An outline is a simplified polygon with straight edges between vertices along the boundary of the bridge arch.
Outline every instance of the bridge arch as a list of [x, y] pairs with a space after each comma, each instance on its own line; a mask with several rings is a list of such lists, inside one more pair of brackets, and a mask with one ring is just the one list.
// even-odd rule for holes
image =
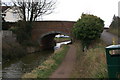
[[[74, 21], [36, 21], [38, 22], [34, 22], [32, 26], [33, 26], [32, 35], [32, 40], [34, 41], [38, 41], [41, 47], [44, 48], [45, 47], [46, 49], [46, 46], [49, 47], [51, 46], [52, 47], [56, 44], [55, 43], [54, 39], [55, 35], [59, 34], [63, 34], [66, 35], [71, 36], [71, 31], [73, 27], [76, 22]], [[54, 45], [52, 45], [53, 43]]]
[[70, 36], [70, 35], [61, 31], [52, 31], [45, 33], [41, 35], [38, 39], [38, 41], [40, 45], [43, 49], [48, 49], [55, 48], [53, 47], [57, 44], [56, 43], [54, 39], [56, 35], [61, 34]]

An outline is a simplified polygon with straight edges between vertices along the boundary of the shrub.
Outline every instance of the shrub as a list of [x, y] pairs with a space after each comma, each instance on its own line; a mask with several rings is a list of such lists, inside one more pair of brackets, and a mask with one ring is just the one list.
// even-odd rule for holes
[[10, 27], [12, 28], [8, 29], [14, 33], [16, 33], [17, 29], [17, 27]]
[[16, 25], [16, 22], [2, 22], [2, 30], [7, 30]]
[[26, 49], [21, 46], [17, 43], [16, 42], [12, 43], [8, 43], [4, 42], [3, 41], [2, 52], [3, 63], [7, 61], [13, 60], [14, 59], [18, 59], [26, 55], [27, 51], [26, 53]]
[[22, 46], [23, 45], [27, 47], [28, 45], [28, 47], [32, 46], [35, 47], [39, 47], [39, 43], [37, 41], [25, 40], [22, 42]]
[[104, 21], [98, 17], [93, 15], [87, 14], [82, 14], [81, 19], [80, 18], [74, 26], [73, 29], [73, 33], [75, 37], [76, 38], [80, 40], [81, 40], [83, 48], [85, 47], [89, 48], [88, 47], [92, 40], [94, 40], [100, 37], [101, 34], [104, 28]]
[[16, 27], [11, 27], [10, 30], [14, 32], [17, 36], [17, 40], [20, 44], [21, 43], [27, 40], [30, 40], [31, 38], [32, 24], [31, 22], [19, 21], [16, 23]]

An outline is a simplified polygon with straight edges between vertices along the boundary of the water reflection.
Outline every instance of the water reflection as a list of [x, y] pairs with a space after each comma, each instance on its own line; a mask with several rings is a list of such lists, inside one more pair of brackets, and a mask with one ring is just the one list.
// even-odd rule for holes
[[70, 41], [65, 41], [67, 42], [63, 42], [57, 43], [55, 47], [54, 46], [54, 50], [59, 49], [60, 48], [62, 44], [68, 44], [72, 42]]

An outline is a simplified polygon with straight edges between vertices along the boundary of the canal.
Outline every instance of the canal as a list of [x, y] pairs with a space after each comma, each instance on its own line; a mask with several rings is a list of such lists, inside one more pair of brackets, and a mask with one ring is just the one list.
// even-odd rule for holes
[[59, 49], [62, 44], [67, 44], [71, 42], [72, 41], [65, 41], [67, 42], [63, 42], [57, 43], [53, 50], [45, 51], [43, 51], [35, 53], [30, 54], [18, 60], [12, 61], [8, 63], [3, 65], [2, 73], [2, 77], [5, 78], [19, 78], [24, 74], [29, 72], [34, 69], [39, 65], [45, 61], [50, 55], [54, 53], [55, 50]]

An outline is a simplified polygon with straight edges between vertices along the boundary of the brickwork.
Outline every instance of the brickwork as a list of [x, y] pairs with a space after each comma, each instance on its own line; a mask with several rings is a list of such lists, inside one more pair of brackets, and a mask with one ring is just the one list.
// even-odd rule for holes
[[[48, 48], [48, 47], [52, 47], [55, 46], [55, 42], [54, 39], [55, 35], [59, 33], [64, 34], [70, 36], [71, 36], [71, 30], [74, 25], [74, 23], [75, 23], [77, 22], [69, 21], [37, 21], [33, 23], [32, 28], [33, 26], [32, 35], [32, 40], [35, 41], [39, 41], [40, 46]], [[15, 42], [16, 39], [15, 38], [11, 31], [3, 31], [2, 40], [8, 41], [11, 42], [9, 41], [14, 42]], [[47, 36], [46, 38], [43, 36]]]
[[37, 40], [43, 35], [47, 33], [54, 32], [52, 31], [56, 32], [60, 32], [64, 34], [66, 34], [70, 36], [71, 34], [71, 30], [74, 25], [74, 23], [75, 23], [77, 22], [69, 21], [40, 21], [38, 22], [34, 22], [33, 26], [32, 37], [33, 40]]
[[54, 39], [55, 35], [60, 33], [63, 34], [70, 36], [71, 36], [71, 32], [72, 28], [76, 22], [70, 21], [37, 21], [39, 22], [34, 22], [33, 24], [32, 37], [33, 41], [39, 41], [39, 43], [41, 47], [41, 48], [46, 49], [51, 48], [55, 46], [55, 42]]

